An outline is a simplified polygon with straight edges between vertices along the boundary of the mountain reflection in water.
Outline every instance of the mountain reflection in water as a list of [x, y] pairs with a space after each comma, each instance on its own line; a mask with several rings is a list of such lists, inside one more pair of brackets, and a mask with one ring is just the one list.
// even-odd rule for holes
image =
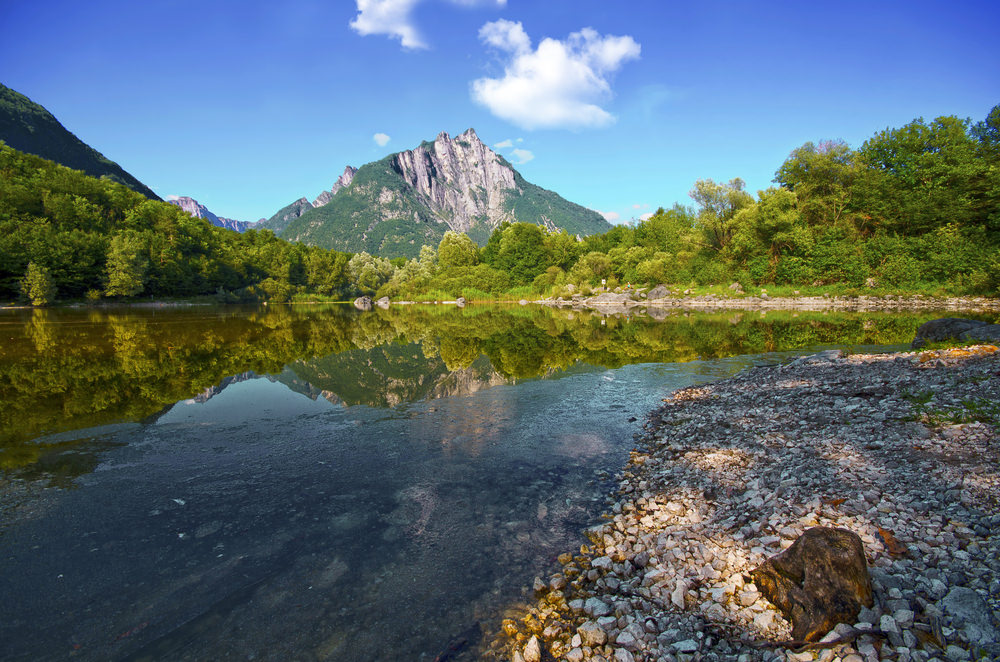
[[465, 309], [408, 307], [360, 313], [344, 307], [194, 308], [123, 311], [2, 311], [0, 356], [0, 549], [6, 565], [0, 581], [0, 659], [88, 659], [432, 660], [454, 636], [480, 621], [487, 635], [533, 577], [548, 572], [556, 555], [580, 545], [580, 530], [599, 515], [611, 476], [623, 464], [642, 417], [672, 389], [720, 377], [779, 352], [829, 345], [881, 345], [906, 341], [927, 316], [865, 314], [671, 315], [665, 320], [611, 318], [538, 308], [471, 306]]

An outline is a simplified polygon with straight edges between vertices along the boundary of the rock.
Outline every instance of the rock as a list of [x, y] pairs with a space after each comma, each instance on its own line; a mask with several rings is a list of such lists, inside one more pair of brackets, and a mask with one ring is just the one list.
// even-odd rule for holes
[[466, 298], [459, 296], [456, 301], [456, 305], [459, 307], [464, 307], [466, 304]]
[[673, 643], [672, 646], [678, 653], [694, 653], [699, 649], [698, 642], [692, 639], [688, 639]]
[[607, 633], [595, 621], [587, 621], [577, 628], [577, 632], [580, 636], [583, 645], [593, 647], [603, 645], [607, 640]]
[[680, 579], [675, 588], [671, 593], [671, 602], [679, 609], [684, 609], [685, 605], [685, 597], [688, 589], [688, 585], [686, 581]]
[[959, 335], [959, 340], [970, 341], [988, 342], [993, 343], [1000, 343], [1000, 324], [986, 324], [988, 325], [978, 326], [964, 332]]
[[727, 288], [735, 293], [740, 294], [744, 293], [744, 290], [740, 283], [736, 282], [732, 282]]
[[806, 531], [786, 550], [768, 560], [751, 572], [752, 579], [763, 595], [779, 609], [793, 624], [792, 638], [799, 641], [816, 641], [841, 622], [853, 623], [863, 606], [874, 606], [872, 591], [862, 541], [858, 535], [845, 529], [822, 527], [814, 527]]
[[389, 297], [385, 296], [380, 298], [375, 302], [377, 306], [383, 309], [388, 309], [390, 305], [390, 301]]
[[964, 587], [953, 587], [947, 594], [941, 602], [942, 610], [951, 617], [955, 626], [963, 630], [969, 641], [980, 644], [995, 643], [1000, 643], [1000, 630], [992, 617], [990, 608], [984, 599], [974, 590]]
[[661, 284], [655, 287], [647, 292], [647, 297], [649, 300], [653, 300], [666, 298], [671, 294], [668, 288]]
[[605, 292], [590, 298], [587, 301], [588, 304], [610, 304], [631, 302], [632, 300], [631, 296], [627, 293], [623, 293]]
[[577, 647], [571, 649], [566, 653], [564, 657], [567, 662], [583, 662], [584, 658], [584, 654], [581, 648]]
[[584, 606], [584, 611], [589, 614], [595, 617], [607, 616], [611, 611], [611, 607], [600, 599], [595, 597], [591, 597], [586, 600]]
[[523, 655], [524, 662], [541, 662], [541, 646], [537, 636], [532, 636], [524, 648]]
[[370, 296], [363, 296], [357, 298], [354, 302], [354, 306], [358, 309], [364, 311], [370, 311], [373, 306], [373, 302]]
[[962, 318], [943, 318], [929, 321], [919, 327], [911, 344], [911, 348], [918, 349], [930, 342], [936, 342], [959, 339], [962, 334], [975, 330], [979, 327], [990, 326], [985, 322]]
[[606, 571], [610, 569], [612, 565], [612, 561], [610, 557], [606, 556], [602, 556], [595, 559], [591, 562], [591, 567], [597, 569]]
[[615, 662], [635, 662], [635, 658], [631, 652], [623, 648], [615, 649], [614, 658], [613, 658]]

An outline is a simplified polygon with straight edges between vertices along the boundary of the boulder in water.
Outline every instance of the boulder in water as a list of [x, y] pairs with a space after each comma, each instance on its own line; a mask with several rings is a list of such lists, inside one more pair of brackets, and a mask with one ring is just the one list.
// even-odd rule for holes
[[373, 306], [373, 302], [370, 296], [362, 296], [355, 299], [354, 304], [355, 307], [360, 310], [367, 311], [371, 310]]

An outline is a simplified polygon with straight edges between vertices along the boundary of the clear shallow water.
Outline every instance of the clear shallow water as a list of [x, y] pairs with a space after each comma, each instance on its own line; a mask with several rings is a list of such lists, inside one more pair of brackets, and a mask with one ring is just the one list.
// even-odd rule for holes
[[[383, 343], [353, 342], [338, 353], [313, 355], [279, 324], [259, 342], [272, 347], [292, 338], [300, 348], [266, 376], [243, 372], [167, 406], [149, 404], [157, 413], [110, 422], [90, 411], [83, 419], [101, 426], [58, 432], [29, 443], [46, 450], [25, 464], [25, 443], [10, 443], [5, 452], [22, 463], [5, 473], [0, 550], [0, 658], [14, 660], [82, 659], [259, 660], [432, 660], [456, 636], [478, 622], [489, 631], [535, 576], [551, 570], [556, 556], [581, 544], [580, 531], [600, 515], [611, 474], [622, 466], [644, 416], [675, 388], [729, 375], [755, 362], [771, 362], [804, 349], [689, 361], [641, 362], [610, 369], [571, 357], [567, 370], [551, 367], [567, 354], [557, 347], [537, 378], [498, 371], [494, 364], [515, 365], [535, 348], [481, 342], [489, 357], [474, 355], [449, 368], [443, 358], [447, 334], [428, 335], [418, 344], [412, 332]], [[221, 334], [238, 320], [213, 321], [185, 345], [177, 335], [166, 353], [148, 329], [119, 320], [112, 334], [141, 349], [112, 354], [117, 389], [138, 389], [167, 367], [191, 373], [195, 365], [169, 363], [171, 353], [203, 347], [212, 333]], [[598, 352], [631, 351], [620, 337], [599, 341], [608, 324], [594, 318], [573, 327], [595, 363]], [[241, 365], [260, 369], [245, 334], [198, 361], [203, 364], [241, 350], [249, 356]], [[369, 316], [349, 316], [343, 327], [352, 332]], [[30, 373], [31, 355], [7, 362]], [[41, 329], [55, 337], [45, 351], [57, 351], [60, 329]], [[533, 326], [548, 329], [561, 319], [542, 317]], [[192, 328], [167, 316], [163, 326]]]

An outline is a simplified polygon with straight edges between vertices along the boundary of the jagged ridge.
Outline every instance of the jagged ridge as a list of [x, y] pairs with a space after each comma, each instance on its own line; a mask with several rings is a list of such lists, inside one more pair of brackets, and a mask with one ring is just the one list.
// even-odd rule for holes
[[218, 216], [194, 199], [187, 196], [181, 196], [167, 201], [177, 206], [196, 218], [202, 218], [209, 221], [213, 225], [239, 232], [243, 232], [257, 225], [253, 222], [241, 221]]

